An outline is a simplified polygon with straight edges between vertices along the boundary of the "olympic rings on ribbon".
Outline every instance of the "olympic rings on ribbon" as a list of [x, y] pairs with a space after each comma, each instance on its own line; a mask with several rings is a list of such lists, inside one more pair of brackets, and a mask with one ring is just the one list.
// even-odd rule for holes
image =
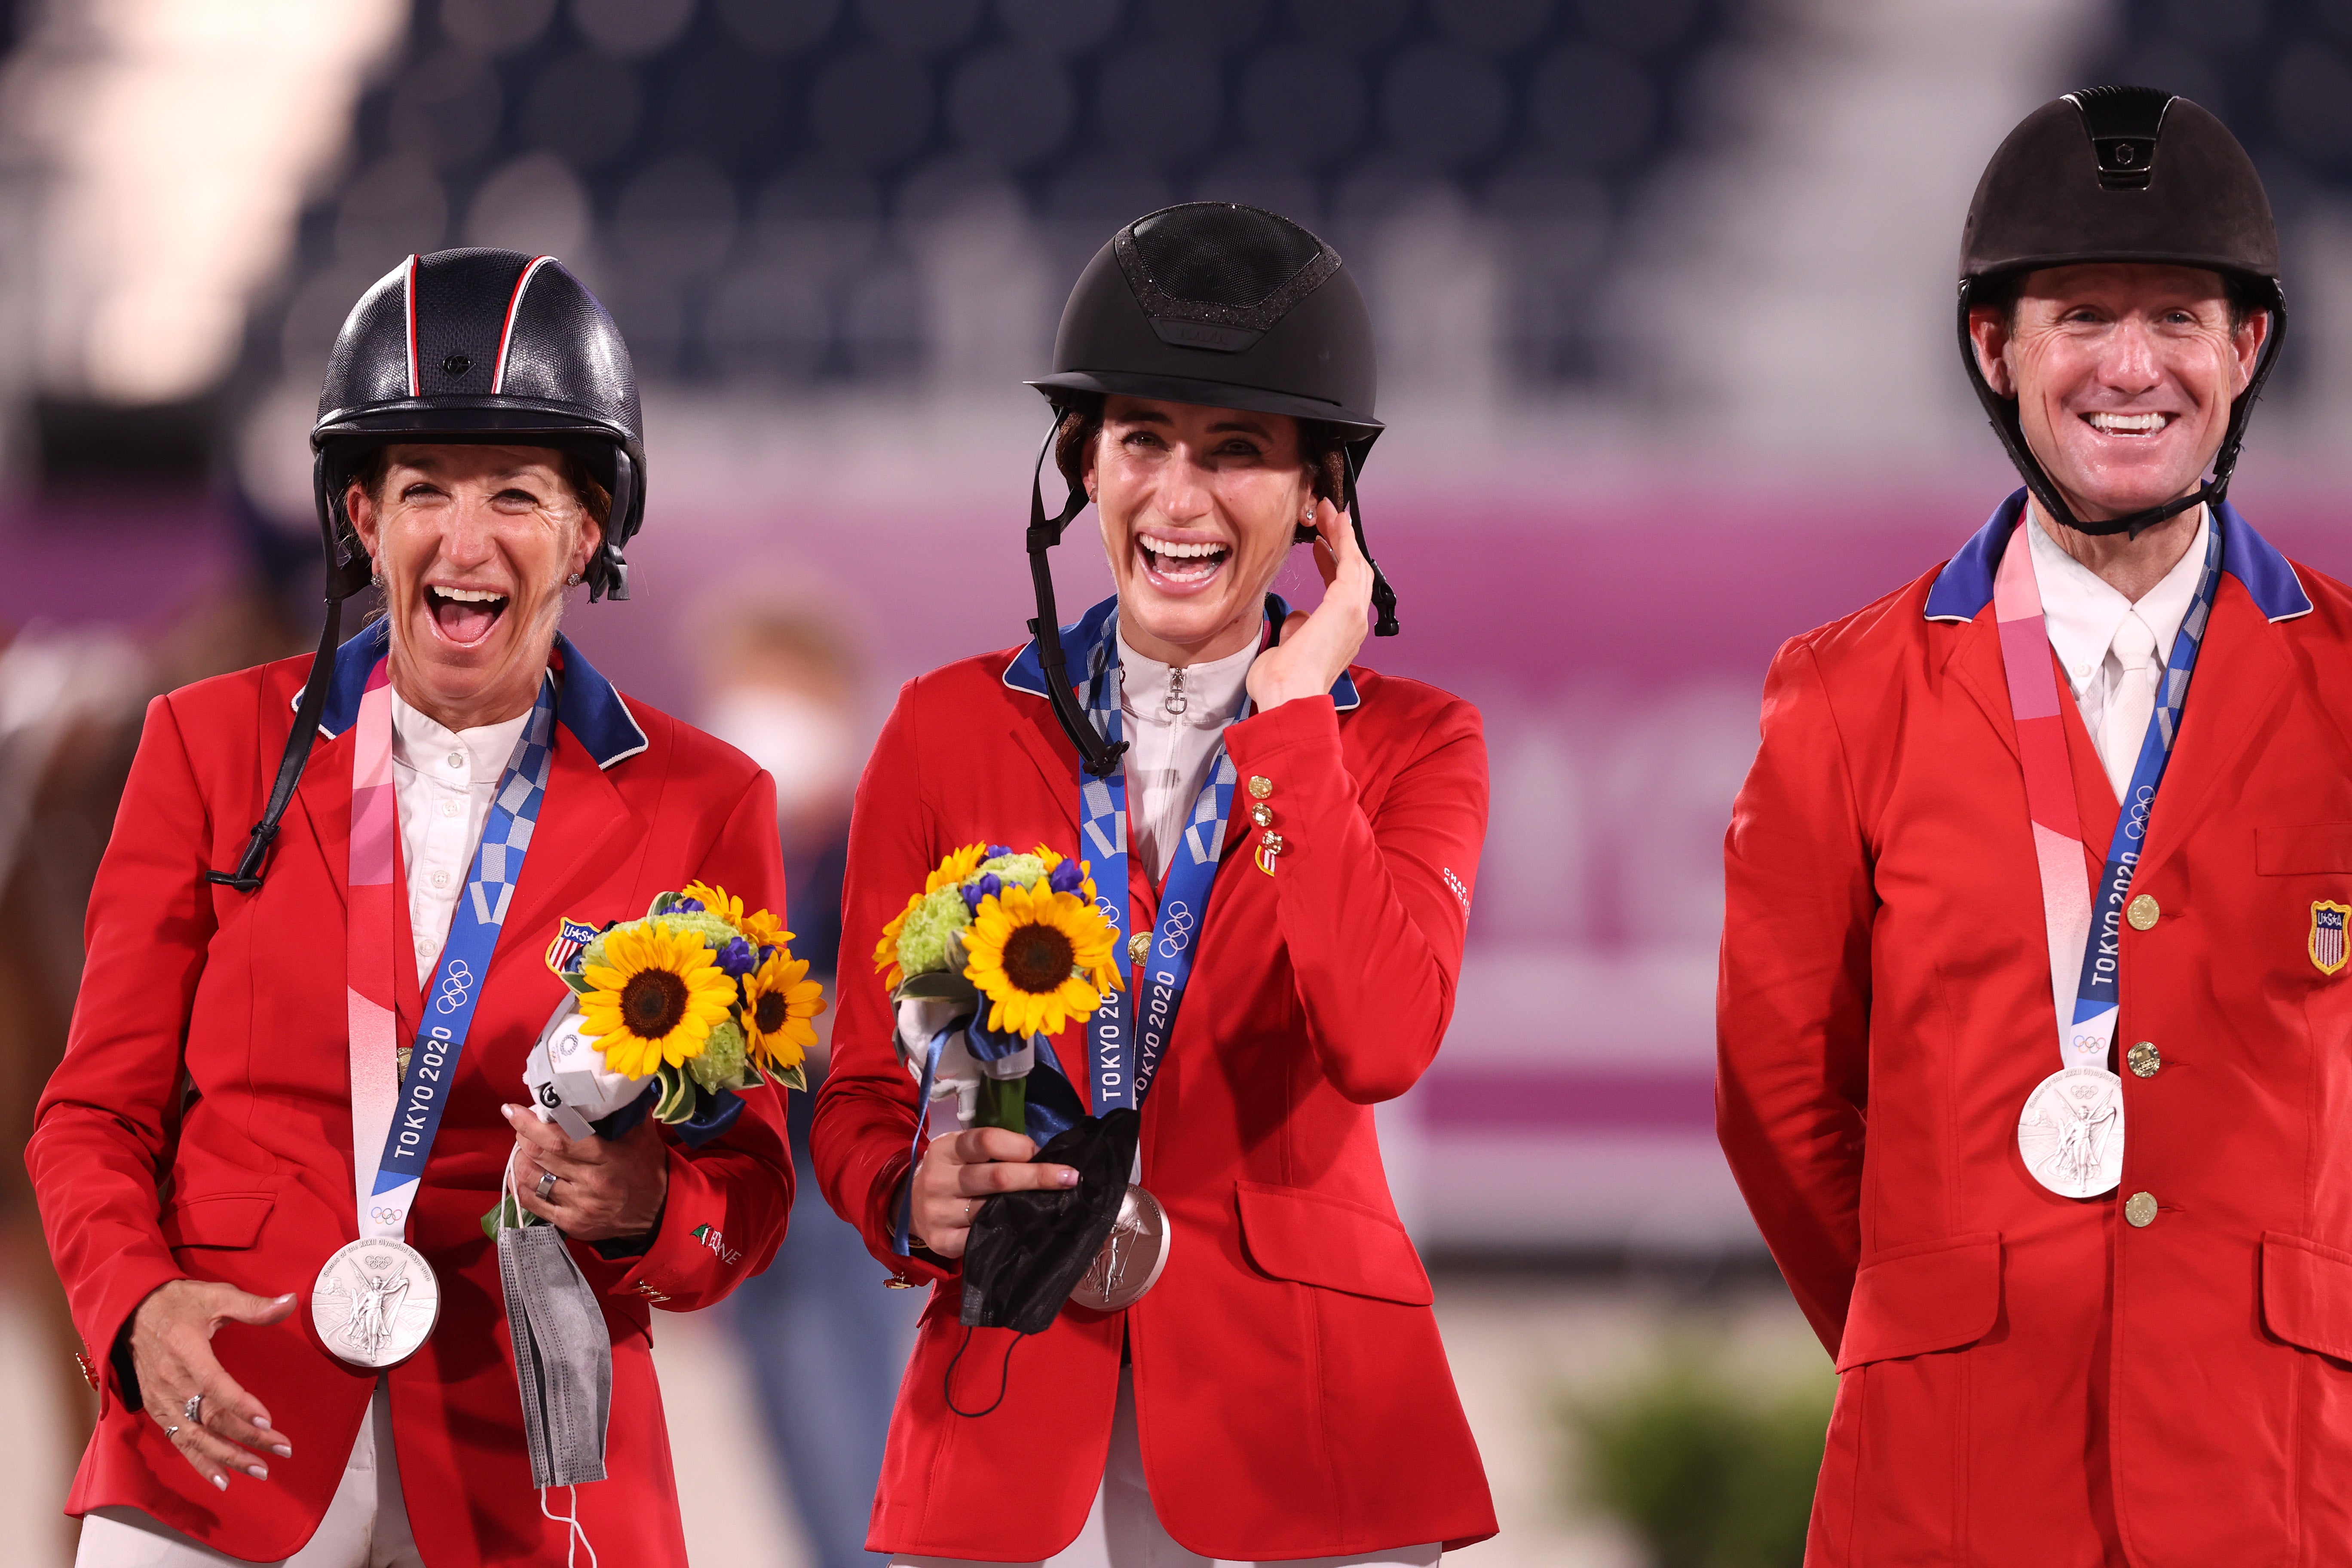
[[456, 1012], [464, 1003], [474, 984], [474, 977], [463, 959], [452, 960], [442, 977], [441, 991], [435, 1003], [436, 1009], [445, 1014]]

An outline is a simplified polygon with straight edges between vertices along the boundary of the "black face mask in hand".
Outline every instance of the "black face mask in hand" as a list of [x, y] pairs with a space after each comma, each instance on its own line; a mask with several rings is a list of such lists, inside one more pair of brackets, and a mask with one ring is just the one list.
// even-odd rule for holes
[[1139, 1113], [1124, 1107], [1098, 1119], [1089, 1117], [1049, 1140], [1034, 1157], [1037, 1163], [1071, 1165], [1081, 1176], [1076, 1187], [998, 1194], [981, 1205], [971, 1226], [962, 1263], [963, 1293], [961, 1321], [968, 1327], [1008, 1328], [1024, 1336], [1042, 1331], [1050, 1325], [1110, 1233], [1128, 1185], [1139, 1136]]

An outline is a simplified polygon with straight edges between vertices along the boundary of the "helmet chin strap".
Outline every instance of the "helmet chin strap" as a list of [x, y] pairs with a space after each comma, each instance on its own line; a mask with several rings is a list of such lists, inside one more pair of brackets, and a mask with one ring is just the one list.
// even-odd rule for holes
[[2017, 399], [2002, 396], [1989, 384], [1979, 362], [1969, 320], [1974, 279], [1962, 280], [1958, 304], [1958, 333], [1966, 373], [2004, 448], [2035, 501], [2052, 521], [2087, 535], [2109, 536], [2122, 532], [2136, 540], [2144, 531], [2200, 504], [2219, 504], [2225, 500], [2252, 409], [2275, 363], [2286, 326], [2283, 291], [2276, 291], [2264, 307], [2272, 321], [2263, 348], [2246, 390], [2234, 400], [2227, 429], [2212, 467], [2212, 476], [2189, 495], [2116, 519], [2084, 520], [2076, 516], [2024, 437]]
[[347, 545], [340, 495], [331, 492], [327, 458], [322, 452], [314, 458], [314, 497], [326, 552], [326, 616], [320, 639], [295, 710], [294, 720], [263, 815], [250, 831], [248, 842], [234, 871], [206, 870], [204, 881], [249, 893], [260, 888], [267, 851], [278, 832], [317, 734], [338, 651], [342, 602], [370, 586], [372, 573], [366, 552]]
[[1028, 625], [1036, 642], [1050, 703], [1062, 730], [1078, 751], [1085, 772], [1095, 778], [1106, 777], [1117, 767], [1128, 743], [1106, 742], [1079, 704], [1068, 678], [1064, 649], [1061, 643], [1048, 552], [1087, 502], [1083, 489], [1071, 484], [1065, 507], [1058, 515], [1047, 518], [1042, 497], [1042, 469], [1061, 427], [1063, 410], [1057, 405], [1033, 473], [1032, 507], [1026, 542], [1038, 614]]

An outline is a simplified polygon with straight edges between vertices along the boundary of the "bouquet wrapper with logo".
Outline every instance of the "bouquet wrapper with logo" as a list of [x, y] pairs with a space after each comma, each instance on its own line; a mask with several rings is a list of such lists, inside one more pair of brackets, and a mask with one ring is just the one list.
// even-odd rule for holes
[[[1050, 1321], [1100, 1250], [1118, 1215], [1135, 1152], [1137, 1128], [1132, 1111], [1094, 1119], [1043, 1040], [1092, 1016], [1107, 994], [1124, 985], [1117, 965], [1115, 935], [1100, 914], [1087, 866], [1042, 846], [1025, 856], [1003, 846], [971, 845], [949, 856], [887, 929], [876, 952], [877, 967], [889, 969], [898, 1052], [919, 1088], [924, 1116], [916, 1139], [988, 1126], [1023, 1133], [1041, 1147], [1035, 1158], [1076, 1165], [1082, 1180], [1074, 1189], [1002, 1194], [981, 1206], [965, 1258], [962, 1322], [1037, 1332]], [[902, 1205], [897, 1245], [905, 1253], [910, 1194]]]

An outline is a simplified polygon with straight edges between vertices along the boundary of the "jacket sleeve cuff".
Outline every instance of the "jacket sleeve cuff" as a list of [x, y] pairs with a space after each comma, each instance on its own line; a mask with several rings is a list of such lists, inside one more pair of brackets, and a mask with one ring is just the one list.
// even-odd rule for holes
[[900, 1194], [911, 1168], [901, 1155], [886, 1163], [875, 1184], [873, 1215], [877, 1222], [872, 1233], [882, 1238], [877, 1257], [893, 1271], [894, 1278], [908, 1284], [936, 1284], [960, 1277], [960, 1263], [937, 1257], [909, 1237], [910, 1256], [900, 1257], [890, 1250], [896, 1239]]
[[[657, 1307], [681, 1298], [698, 1303], [724, 1294], [739, 1281], [745, 1255], [709, 1216], [721, 1211], [720, 1194], [706, 1173], [678, 1149], [667, 1151], [668, 1176], [667, 1194], [659, 1220], [651, 1237], [628, 1243], [598, 1245], [573, 1240], [571, 1250], [591, 1284], [604, 1294], [634, 1296]], [[627, 1245], [636, 1249], [615, 1257], [606, 1248]]]
[[1328, 695], [1295, 699], [1235, 723], [1225, 731], [1226, 747], [1238, 771], [1261, 771], [1295, 754], [1327, 753], [1335, 768], [1341, 755], [1337, 706]]
[[78, 1359], [85, 1378], [100, 1392], [102, 1415], [107, 1400], [120, 1401], [125, 1408], [136, 1411], [143, 1405], [129, 1347], [130, 1328], [140, 1306], [157, 1289], [184, 1277], [169, 1260], [132, 1262], [126, 1260], [109, 1271], [108, 1288], [83, 1327], [83, 1349]]

